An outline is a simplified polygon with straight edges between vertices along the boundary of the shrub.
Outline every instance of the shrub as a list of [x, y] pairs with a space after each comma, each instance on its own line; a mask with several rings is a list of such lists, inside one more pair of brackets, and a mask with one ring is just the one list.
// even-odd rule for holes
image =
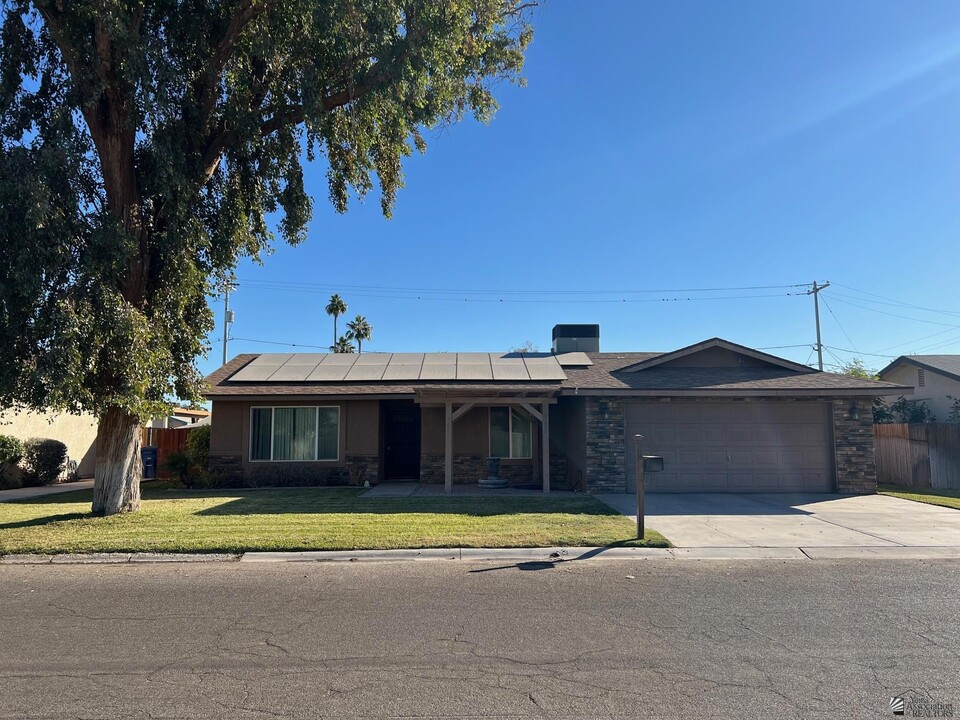
[[0, 435], [0, 489], [20, 487], [20, 474], [16, 472], [11, 473], [10, 470], [15, 470], [23, 455], [23, 443], [17, 438], [10, 436]]
[[23, 483], [27, 486], [51, 485], [57, 482], [64, 470], [67, 454], [67, 448], [65, 444], [57, 440], [51, 439], [35, 439], [27, 440], [24, 446], [23, 461]]
[[169, 454], [163, 463], [163, 470], [173, 474], [187, 487], [191, 487], [190, 476], [190, 470], [191, 460], [187, 453], [183, 452], [174, 452]]
[[890, 407], [891, 412], [898, 422], [903, 423], [932, 423], [936, 422], [936, 418], [924, 401], [920, 400], [911, 400], [901, 396]]
[[199, 427], [190, 431], [187, 435], [186, 444], [187, 449], [186, 451], [192, 464], [202, 471], [206, 470], [209, 465], [210, 437], [211, 427], [209, 425]]

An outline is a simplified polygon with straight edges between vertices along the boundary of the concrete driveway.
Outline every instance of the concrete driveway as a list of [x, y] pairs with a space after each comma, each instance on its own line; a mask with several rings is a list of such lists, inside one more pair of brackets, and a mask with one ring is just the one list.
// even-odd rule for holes
[[[648, 494], [646, 498], [646, 515], [649, 525], [665, 535], [678, 547], [757, 547], [766, 548], [789, 547], [960, 547], [960, 511], [881, 495], [851, 496], [828, 494]], [[635, 518], [635, 495], [598, 495], [600, 499], [624, 514]]]

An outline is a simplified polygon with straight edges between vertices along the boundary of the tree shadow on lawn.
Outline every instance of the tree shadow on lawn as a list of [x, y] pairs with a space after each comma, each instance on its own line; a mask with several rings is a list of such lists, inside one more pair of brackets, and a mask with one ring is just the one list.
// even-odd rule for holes
[[0, 523], [0, 530], [41, 526], [57, 522], [83, 519], [97, 517], [91, 513], [67, 513], [61, 514], [38, 517], [17, 521]]
[[593, 498], [479, 497], [467, 496], [461, 497], [361, 498], [354, 495], [339, 495], [329, 492], [293, 491], [287, 490], [270, 493], [260, 490], [245, 492], [241, 490], [224, 498], [225, 502], [197, 511], [196, 515], [328, 514], [452, 514], [478, 516], [529, 514], [566, 514], [619, 517], [619, 513]]

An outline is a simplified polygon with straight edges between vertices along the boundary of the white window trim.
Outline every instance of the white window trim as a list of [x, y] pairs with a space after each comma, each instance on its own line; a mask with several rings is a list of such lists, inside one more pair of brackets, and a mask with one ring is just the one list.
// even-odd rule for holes
[[[250, 406], [248, 456], [250, 463], [335, 463], [340, 461], [340, 449], [342, 413], [339, 405], [316, 406], [304, 405], [272, 405], [268, 406]], [[315, 423], [317, 437], [314, 446], [315, 455], [314, 459], [304, 460], [274, 460], [274, 410], [279, 409], [292, 409], [312, 408], [315, 410]], [[336, 444], [337, 454], [335, 458], [327, 458], [321, 459], [317, 458], [319, 441], [319, 409], [335, 409], [337, 413], [337, 440]], [[267, 410], [271, 410], [270, 441], [270, 459], [253, 459], [253, 415], [255, 410]]]
[[[490, 406], [488, 409], [488, 452], [492, 453], [492, 421], [491, 412], [494, 408], [501, 409], [506, 409], [508, 412], [508, 437], [509, 455], [501, 459], [516, 460], [532, 460], [535, 440], [535, 435], [533, 425], [533, 419], [524, 413], [530, 425], [530, 430], [531, 440], [530, 444], [531, 454], [526, 456], [513, 456], [513, 433], [512, 429], [513, 425], [513, 412], [515, 408], [509, 405], [506, 406]], [[517, 410], [518, 413], [522, 411]]]

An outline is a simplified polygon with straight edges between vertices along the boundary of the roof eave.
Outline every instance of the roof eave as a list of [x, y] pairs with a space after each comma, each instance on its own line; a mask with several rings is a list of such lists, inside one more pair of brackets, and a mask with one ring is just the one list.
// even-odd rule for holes
[[619, 369], [618, 372], [636, 372], [660, 365], [671, 360], [682, 358], [713, 347], [719, 347], [781, 367], [805, 374], [817, 372], [813, 368], [767, 353], [720, 338], [714, 337], [670, 352], [659, 355]]
[[882, 377], [887, 372], [902, 364], [909, 364], [941, 375], [960, 382], [960, 375], [915, 359], [909, 356], [901, 356], [878, 372], [878, 377]]

